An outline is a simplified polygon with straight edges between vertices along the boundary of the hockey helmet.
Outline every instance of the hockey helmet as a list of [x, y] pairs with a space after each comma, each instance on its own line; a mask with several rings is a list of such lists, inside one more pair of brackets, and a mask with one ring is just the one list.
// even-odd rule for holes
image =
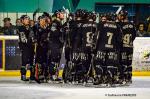
[[30, 19], [31, 18], [27, 15], [23, 15], [19, 18], [22, 20], [26, 18]]
[[91, 11], [89, 13], [88, 11], [86, 15], [87, 19], [93, 19], [95, 22], [96, 18], [96, 13]]

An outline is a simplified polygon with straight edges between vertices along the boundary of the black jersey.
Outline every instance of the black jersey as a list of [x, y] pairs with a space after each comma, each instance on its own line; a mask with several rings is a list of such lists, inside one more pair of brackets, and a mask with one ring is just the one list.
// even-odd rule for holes
[[79, 50], [81, 48], [82, 36], [81, 38], [82, 34], [82, 30], [81, 32], [82, 28], [82, 23], [84, 23], [80, 20], [78, 20], [74, 22], [74, 28], [72, 29], [71, 38], [71, 43], [74, 51], [75, 50]]
[[37, 24], [36, 27], [35, 25], [33, 29], [36, 37], [35, 37], [39, 46], [45, 47], [49, 46], [47, 45], [48, 43], [48, 36], [50, 32], [50, 28], [49, 27], [45, 27], [43, 28], [39, 26], [41, 25]]
[[23, 26], [22, 26], [18, 27], [19, 43], [19, 47], [22, 49], [29, 47], [29, 49], [32, 45], [32, 42], [34, 37], [34, 33], [32, 29], [29, 27]]
[[61, 23], [61, 21], [60, 21], [56, 19], [55, 19], [52, 24], [51, 29], [50, 28], [51, 32], [49, 38], [50, 42], [57, 44], [61, 44], [62, 46], [63, 42], [63, 25]]
[[64, 39], [68, 47], [69, 44], [70, 48], [72, 46], [71, 43], [73, 42], [72, 39], [74, 37], [73, 33], [76, 33], [74, 32], [76, 27], [76, 22], [74, 20], [70, 20], [72, 21], [66, 22], [64, 23], [63, 28], [64, 35]]
[[82, 27], [81, 31], [82, 35], [81, 37], [82, 39], [82, 47], [85, 48], [92, 48], [93, 46], [94, 41], [93, 38], [96, 33], [96, 27], [97, 29], [96, 24], [96, 23], [92, 21], [88, 21], [88, 22], [83, 24]]
[[133, 47], [133, 42], [136, 36], [136, 30], [134, 25], [130, 22], [122, 22], [120, 25], [123, 35], [123, 42], [122, 47], [125, 49], [132, 49]]
[[122, 34], [120, 30], [120, 29], [115, 22], [105, 22], [107, 23], [103, 23], [99, 24], [98, 29], [98, 34], [97, 47], [96, 45], [97, 50], [105, 50], [109, 49], [110, 50], [114, 50], [119, 49], [119, 48], [121, 44], [122, 38]]

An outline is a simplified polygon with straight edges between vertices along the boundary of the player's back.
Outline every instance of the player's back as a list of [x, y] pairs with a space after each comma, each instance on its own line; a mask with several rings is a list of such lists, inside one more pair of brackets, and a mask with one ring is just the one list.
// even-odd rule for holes
[[135, 27], [131, 22], [122, 22], [121, 27], [121, 28], [123, 35], [123, 42], [122, 47], [128, 49], [133, 48], [133, 40], [134, 40], [136, 36], [136, 32]]
[[99, 24], [98, 29], [99, 34], [98, 32], [99, 35], [97, 45], [97, 50], [109, 50], [107, 49], [111, 50], [115, 50], [119, 48], [121, 41], [121, 35], [122, 35], [120, 31], [120, 30], [115, 22], [105, 22], [107, 23], [103, 23]]
[[92, 21], [89, 21], [85, 23], [82, 25], [82, 47], [86, 47], [87, 48], [92, 47], [93, 43], [93, 36], [95, 35], [97, 26], [96, 27], [96, 23]]

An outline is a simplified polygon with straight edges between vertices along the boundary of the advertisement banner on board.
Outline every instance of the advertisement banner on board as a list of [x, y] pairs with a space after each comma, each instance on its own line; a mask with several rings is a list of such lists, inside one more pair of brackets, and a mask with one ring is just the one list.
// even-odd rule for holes
[[133, 71], [150, 71], [150, 38], [148, 37], [137, 37], [134, 41], [134, 46], [133, 59], [132, 63], [133, 69]]

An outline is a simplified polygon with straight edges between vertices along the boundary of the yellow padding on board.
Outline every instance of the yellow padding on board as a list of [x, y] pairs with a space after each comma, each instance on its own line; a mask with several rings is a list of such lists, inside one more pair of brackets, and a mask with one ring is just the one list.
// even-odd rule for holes
[[146, 71], [148, 72], [133, 72], [132, 75], [135, 76], [150, 76], [150, 71]]
[[[0, 76], [20, 76], [21, 75], [19, 70], [9, 70], [5, 71], [0, 71]], [[30, 71], [28, 69], [26, 76], [29, 77], [30, 75]]]
[[[4, 76], [20, 76], [20, 71], [18, 70], [9, 70], [5, 71], [0, 71], [0, 75], [1, 77]], [[150, 76], [150, 71], [148, 72], [149, 71], [145, 72], [134, 72], [132, 73], [134, 77], [135, 76]], [[26, 76], [29, 77], [30, 75], [30, 71], [28, 69]], [[62, 75], [62, 72], [64, 71], [60, 71], [59, 73], [59, 77], [63, 76]]]

